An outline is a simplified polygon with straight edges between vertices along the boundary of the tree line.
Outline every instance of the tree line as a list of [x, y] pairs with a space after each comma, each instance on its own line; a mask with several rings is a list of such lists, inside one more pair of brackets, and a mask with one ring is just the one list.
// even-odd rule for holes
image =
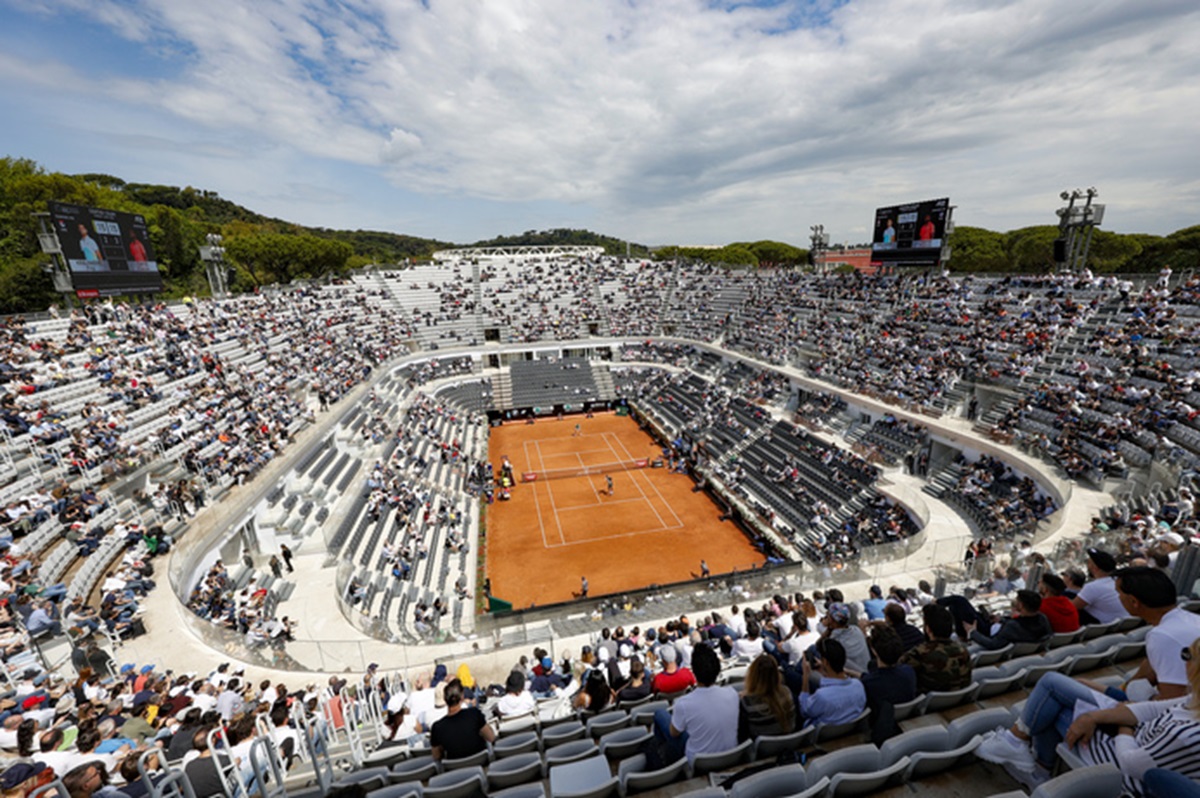
[[[268, 284], [335, 276], [372, 263], [391, 264], [428, 258], [436, 250], [454, 247], [453, 243], [379, 231], [311, 228], [264, 216], [203, 189], [126, 182], [119, 177], [98, 173], [71, 175], [47, 171], [31, 159], [0, 157], [0, 313], [39, 311], [59, 299], [42, 267], [49, 259], [38, 249], [36, 213], [46, 212], [49, 200], [144, 215], [168, 297], [208, 294], [208, 284], [198, 250], [210, 233], [222, 235], [228, 263], [235, 271], [231, 287], [237, 292]], [[655, 249], [586, 230], [561, 228], [493, 238], [472, 246], [535, 245], [598, 245], [608, 254], [663, 259], [684, 258], [741, 268], [796, 267], [808, 264], [808, 250], [778, 241], [735, 242], [718, 248], [670, 246]], [[1053, 244], [1058, 232], [1054, 226], [1028, 227], [1004, 233], [961, 225], [950, 236], [952, 270], [967, 272], [1044, 272], [1054, 269]], [[1094, 272], [1154, 272], [1166, 265], [1177, 271], [1200, 268], [1200, 224], [1163, 236], [1117, 233], [1096, 229], [1088, 262]]]

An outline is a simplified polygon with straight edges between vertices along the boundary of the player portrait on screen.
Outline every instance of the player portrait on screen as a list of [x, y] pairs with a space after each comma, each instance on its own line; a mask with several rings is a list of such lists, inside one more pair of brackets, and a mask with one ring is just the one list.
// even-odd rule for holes
[[138, 262], [143, 262], [148, 260], [145, 247], [139, 238], [136, 231], [130, 231], [129, 257], [131, 261]]
[[85, 260], [92, 262], [104, 261], [103, 254], [99, 245], [95, 240], [90, 237], [90, 232], [85, 224], [81, 223], [78, 226], [80, 237], [80, 246]]
[[927, 242], [934, 240], [936, 236], [936, 228], [930, 215], [926, 213], [924, 221], [919, 230], [919, 240]]
[[887, 244], [894, 244], [895, 242], [896, 230], [892, 219], [887, 219], [885, 228], [882, 234], [882, 243]]

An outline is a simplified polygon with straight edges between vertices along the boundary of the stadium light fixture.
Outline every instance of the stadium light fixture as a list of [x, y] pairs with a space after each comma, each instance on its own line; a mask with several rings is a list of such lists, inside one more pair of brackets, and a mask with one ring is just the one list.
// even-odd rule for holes
[[206, 245], [199, 247], [200, 258], [205, 262], [207, 275], [213, 299], [223, 299], [227, 297], [228, 291], [228, 285], [226, 265], [224, 259], [225, 249], [221, 246], [222, 236], [210, 232], [205, 238]]
[[[1056, 215], [1059, 219], [1059, 235], [1054, 244], [1054, 259], [1059, 270], [1065, 272], [1083, 271], [1086, 267], [1087, 259], [1094, 230], [1102, 221], [1104, 206], [1092, 203], [1099, 193], [1095, 186], [1091, 186], [1086, 189], [1077, 188], [1069, 192], [1064, 190], [1060, 194], [1060, 198], [1068, 202], [1067, 206], [1056, 210]], [[1076, 200], [1085, 200], [1081, 207], [1076, 205]]]

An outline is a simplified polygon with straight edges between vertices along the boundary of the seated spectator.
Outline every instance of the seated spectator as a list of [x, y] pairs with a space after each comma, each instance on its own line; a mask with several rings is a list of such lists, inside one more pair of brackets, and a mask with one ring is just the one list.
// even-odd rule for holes
[[612, 702], [612, 691], [605, 679], [603, 672], [597, 669], [593, 669], [588, 674], [580, 690], [576, 695], [573, 704], [576, 709], [585, 710], [591, 713], [597, 713], [606, 708]]
[[1186, 610], [1177, 604], [1177, 592], [1171, 578], [1161, 571], [1146, 567], [1133, 567], [1117, 571], [1115, 583], [1123, 605], [1130, 614], [1153, 626], [1145, 636], [1146, 656], [1138, 668], [1125, 683], [1126, 689], [1139, 680], [1146, 680], [1152, 689], [1142, 691], [1138, 699], [1169, 700], [1188, 695], [1188, 672], [1185, 661], [1179, 659], [1178, 653], [1200, 638], [1200, 616]]
[[1089, 581], [1080, 588], [1073, 602], [1078, 610], [1081, 624], [1107, 623], [1129, 615], [1117, 594], [1113, 574], [1117, 569], [1117, 562], [1111, 553], [1090, 547], [1087, 551], [1088, 563]]
[[673, 644], [667, 643], [660, 648], [659, 657], [663, 667], [662, 671], [654, 676], [652, 683], [653, 691], [660, 694], [670, 694], [677, 693], [695, 686], [697, 680], [691, 670], [678, 664], [678, 651]]
[[685, 753], [690, 763], [698, 754], [728, 751], [737, 745], [739, 698], [736, 690], [727, 686], [716, 686], [721, 667], [717, 654], [708, 645], [697, 645], [692, 653], [692, 669], [699, 685], [695, 690], [675, 700], [671, 710], [659, 709], [655, 715], [655, 734], [666, 750], [665, 759], [673, 762]]
[[887, 605], [887, 600], [883, 598], [882, 588], [878, 585], [871, 585], [869, 592], [869, 598], [863, 601], [863, 608], [869, 621], [882, 620], [884, 616], [884, 610]]
[[649, 697], [653, 691], [651, 681], [646, 672], [645, 664], [639, 659], [635, 658], [630, 662], [630, 675], [624, 686], [617, 690], [615, 697], [619, 702], [633, 702]]
[[465, 758], [486, 750], [487, 744], [495, 740], [495, 732], [479, 709], [464, 704], [463, 684], [456, 678], [449, 681], [445, 688], [446, 715], [431, 726], [430, 743], [434, 760]]
[[815, 644], [821, 635], [818, 631], [810, 629], [809, 620], [801, 609], [792, 614], [793, 623], [789, 635], [779, 643], [778, 650], [785, 661], [784, 664], [790, 667], [797, 666], [805, 651]]
[[1043, 642], [1053, 634], [1049, 620], [1040, 612], [1041, 598], [1036, 592], [1029, 590], [1019, 590], [1013, 601], [1014, 615], [1000, 623], [991, 635], [978, 631], [975, 624], [964, 624], [965, 628], [971, 641], [988, 650], [995, 650], [1010, 644]]
[[888, 627], [895, 631], [901, 642], [904, 651], [908, 651], [924, 642], [925, 638], [922, 630], [907, 622], [907, 612], [904, 606], [898, 603], [889, 603], [884, 610], [884, 619]]
[[839, 643], [846, 658], [844, 664], [849, 672], [857, 675], [866, 672], [869, 668], [871, 657], [864, 632], [856, 625], [852, 624], [849, 607], [842, 603], [836, 602], [830, 604], [821, 625], [825, 628], [824, 638], [835, 640]]
[[1059, 576], [1050, 572], [1044, 572], [1039, 583], [1039, 592], [1042, 598], [1041, 611], [1048, 619], [1052, 628], [1055, 633], [1074, 632], [1080, 628], [1079, 613], [1073, 602], [1066, 595], [1066, 582]]
[[208, 735], [213, 727], [205, 724], [192, 732], [192, 749], [199, 753], [185, 764], [184, 771], [192, 785], [196, 795], [223, 795], [225, 790], [224, 782], [219, 769], [208, 744]]
[[739, 741], [758, 738], [759, 736], [788, 734], [795, 730], [796, 718], [794, 699], [783, 683], [777, 662], [771, 655], [761, 654], [753, 661], [747, 670], [739, 703], [738, 734]]
[[836, 639], [824, 638], [815, 646], [816, 667], [822, 677], [819, 688], [814, 691], [810, 689], [810, 678], [812, 667], [808, 655], [802, 660], [802, 677], [799, 705], [805, 726], [848, 722], [860, 714], [866, 706], [866, 694], [862, 681], [849, 676], [846, 671], [846, 658], [845, 649]]
[[536, 701], [527, 688], [527, 679], [521, 671], [513, 670], [509, 674], [506, 680], [506, 693], [495, 703], [495, 712], [500, 718], [531, 713], [536, 709]]
[[967, 647], [952, 639], [954, 619], [949, 610], [937, 604], [929, 604], [922, 607], [926, 640], [903, 655], [901, 662], [912, 667], [917, 677], [917, 688], [922, 693], [962, 689], [971, 683], [971, 657]]
[[751, 620], [747, 622], [745, 636], [737, 638], [732, 644], [732, 654], [736, 657], [754, 658], [763, 653], [763, 641], [761, 637], [761, 627], [757, 621]]
[[26, 628], [32, 636], [47, 632], [54, 637], [62, 633], [62, 627], [57, 615], [57, 609], [52, 601], [47, 600], [37, 604], [35, 608], [30, 614], [26, 622]]
[[[985, 740], [975, 752], [984, 761], [1005, 765], [1011, 776], [1032, 787], [1048, 779], [1057, 758], [1056, 749], [1060, 741], [1078, 747], [1075, 752], [1089, 765], [1109, 762], [1120, 768], [1125, 788], [1136, 795], [1145, 794], [1142, 779], [1151, 768], [1164, 767], [1194, 780], [1200, 778], [1200, 639], [1175, 654], [1186, 666], [1186, 695], [1176, 700], [1118, 704], [1065, 675], [1050, 672], [1037, 683], [1018, 721], [1009, 729], [1002, 730]], [[1096, 708], [1081, 713], [1080, 703]]]
[[867, 700], [867, 707], [872, 713], [872, 741], [877, 744], [899, 733], [899, 728], [895, 722], [891, 709], [896, 705], [911, 701], [917, 696], [917, 680], [915, 672], [911, 666], [899, 663], [904, 651], [899, 637], [891, 627], [877, 626], [872, 629], [869, 643], [876, 660], [876, 667], [861, 677]]

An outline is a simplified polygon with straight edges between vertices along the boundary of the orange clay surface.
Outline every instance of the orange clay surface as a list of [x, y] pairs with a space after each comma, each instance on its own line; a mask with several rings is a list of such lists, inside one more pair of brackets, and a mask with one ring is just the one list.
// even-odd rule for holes
[[[698, 577], [702, 557], [714, 575], [762, 564], [764, 559], [734, 522], [719, 522], [720, 509], [703, 493], [692, 493], [692, 479], [657, 468], [612, 471], [615, 492], [609, 497], [604, 474], [521, 483], [522, 472], [585, 467], [661, 456], [661, 448], [629, 418], [605, 412], [590, 419], [579, 416], [539, 419], [535, 425], [517, 421], [490, 430], [489, 457], [499, 476], [502, 457], [508, 455], [517, 479], [510, 501], [495, 501], [487, 510], [487, 571], [494, 597], [511, 602], [517, 608], [555, 603], [578, 596], [583, 575], [587, 577], [591, 597]], [[581, 426], [580, 435], [573, 435], [576, 423]]]

